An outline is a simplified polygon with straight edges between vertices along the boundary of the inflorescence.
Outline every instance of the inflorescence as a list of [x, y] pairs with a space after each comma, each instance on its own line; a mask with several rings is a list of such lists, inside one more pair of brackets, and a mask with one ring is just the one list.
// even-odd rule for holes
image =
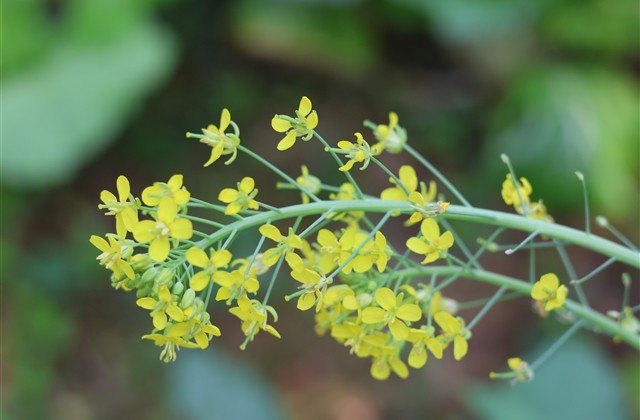
[[[502, 185], [502, 198], [517, 211], [509, 223], [487, 217], [489, 211], [473, 209], [438, 171], [432, 173], [464, 206], [450, 206], [434, 179], [426, 183], [418, 178], [414, 167], [404, 164], [396, 175], [377, 159], [384, 153], [408, 152], [428, 169], [433, 167], [407, 145], [407, 133], [395, 113], [389, 113], [389, 124], [364, 123], [372, 132], [372, 142], [356, 131], [354, 140], [340, 140], [334, 148], [316, 132], [319, 121], [310, 99], [303, 97], [294, 116], [275, 115], [271, 123], [274, 130], [285, 135], [276, 145], [283, 152], [294, 146], [297, 139], [319, 141], [346, 180], [339, 186], [326, 185], [302, 164], [301, 173], [295, 180], [241, 144], [240, 131], [227, 109], [222, 110], [219, 126], [210, 125], [199, 134], [187, 133], [212, 148], [206, 166], [229, 154], [226, 164], [231, 164], [240, 151], [272, 169], [281, 179], [278, 188], [298, 190], [301, 202], [279, 208], [260, 202], [254, 178], [247, 176], [218, 193], [219, 205], [193, 198], [178, 174], [144, 189], [140, 199], [131, 193], [128, 178], [120, 175], [116, 182], [117, 195], [103, 190], [99, 207], [116, 220], [115, 233], [90, 237], [90, 242], [101, 252], [97, 261], [111, 272], [112, 287], [136, 293], [138, 306], [150, 312], [152, 330], [142, 337], [161, 347], [161, 360], [174, 361], [180, 348], [207, 348], [212, 337], [222, 335], [208, 313], [210, 298], [225, 303], [238, 319], [245, 338], [242, 349], [262, 331], [281, 338], [275, 326], [279, 314], [269, 302], [274, 283], [282, 280], [284, 270], [292, 280], [291, 292], [283, 300], [294, 301], [298, 310], [314, 312], [316, 333], [333, 337], [357, 357], [371, 359], [371, 376], [382, 381], [392, 372], [405, 379], [410, 368], [422, 368], [430, 356], [439, 359], [449, 350], [458, 361], [468, 353], [473, 328], [507, 290], [530, 298], [541, 317], [553, 312], [569, 312], [626, 342], [637, 340], [639, 326], [632, 308], [625, 306], [607, 316], [590, 311], [581, 288], [575, 285], [580, 304], [568, 300], [570, 279], [561, 280], [552, 272], [525, 281], [483, 271], [477, 260], [483, 252], [496, 247], [495, 239], [506, 226], [530, 231], [531, 235], [519, 247], [531, 245], [537, 235], [554, 238], [553, 221], [541, 201], [531, 202], [532, 185], [523, 177], [518, 181], [507, 159], [510, 171]], [[444, 294], [446, 286], [461, 278], [489, 282], [500, 287], [470, 322], [457, 313], [461, 303]], [[448, 217], [499, 225], [496, 231], [473, 256], [446, 221]], [[377, 166], [389, 176], [390, 186], [372, 195], [364, 192], [349, 172], [357, 166], [361, 170]], [[509, 373], [491, 373], [491, 377], [524, 381], [533, 378], [533, 367], [519, 358], [508, 359]], [[400, 244], [392, 244], [384, 233], [386, 223], [393, 217], [403, 217], [408, 237]], [[254, 251], [241, 256], [231, 248], [235, 239], [246, 230], [259, 237]], [[628, 263], [629, 251], [602, 239], [607, 247], [598, 250]], [[211, 210], [221, 222], [189, 215], [192, 208]], [[449, 252], [457, 246], [462, 258]]]

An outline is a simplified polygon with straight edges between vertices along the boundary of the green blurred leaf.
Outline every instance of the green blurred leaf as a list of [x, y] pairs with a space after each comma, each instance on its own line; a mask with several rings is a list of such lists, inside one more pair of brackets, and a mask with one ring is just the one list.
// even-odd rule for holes
[[[490, 386], [476, 384], [469, 387], [464, 397], [469, 408], [479, 419], [502, 420], [539, 420], [564, 420], [569, 419], [592, 420], [612, 419], [621, 420], [630, 418], [620, 379], [615, 366], [600, 349], [595, 342], [581, 338], [575, 338], [564, 345], [536, 371], [534, 382], [522, 383], [512, 386], [504, 382], [497, 382]], [[553, 343], [549, 342], [541, 345], [539, 349], [533, 350], [532, 355], [539, 355]]]
[[540, 6], [535, 2], [530, 2], [522, 0], [450, 0], [446, 1], [432, 0], [396, 0], [397, 2], [412, 6], [430, 21], [435, 31], [446, 41], [459, 43], [476, 42], [480, 39], [507, 37], [524, 32], [534, 23]]
[[638, 148], [637, 129], [640, 124], [638, 111], [640, 104], [633, 82], [622, 75], [600, 70], [577, 71], [563, 68], [539, 68], [527, 72], [513, 82], [500, 104], [494, 109], [493, 128], [495, 136], [487, 146], [485, 160], [497, 163], [500, 153], [508, 153], [520, 176], [529, 176], [534, 188], [533, 199], [542, 198], [556, 206], [571, 207], [580, 199], [580, 188], [572, 172], [579, 170], [584, 173], [594, 201], [610, 217], [635, 217], [637, 213], [637, 200], [632, 200], [625, 206], [616, 205], [620, 197], [637, 197], [638, 179]]
[[355, 18], [350, 8], [324, 7], [320, 5], [298, 5], [250, 0], [235, 2], [236, 7], [233, 13], [233, 36], [241, 48], [253, 55], [326, 72], [349, 78], [356, 78], [361, 76], [373, 67], [377, 59], [375, 44], [370, 33], [361, 20]]
[[61, 183], [73, 175], [82, 164], [102, 149], [124, 125], [127, 118], [158, 83], [166, 78], [174, 64], [175, 48], [173, 40], [167, 32], [154, 25], [146, 24], [114, 42], [97, 46], [79, 45], [71, 43], [57, 46], [37, 67], [5, 80], [3, 88], [3, 152], [2, 156], [3, 182], [7, 185], [25, 187], [42, 187]]
[[604, 0], [592, 0], [588, 1], [576, 0], [554, 2], [555, 7], [547, 12], [542, 21], [542, 32], [555, 46], [587, 52], [595, 52], [611, 56], [618, 56], [622, 54], [634, 54], [638, 48], [638, 38], [639, 18], [637, 1], [629, 0], [608, 1]]
[[277, 398], [258, 374], [223, 352], [209, 349], [205, 351], [187, 350], [180, 353], [176, 362], [171, 364], [168, 374], [170, 408], [181, 418], [196, 420], [223, 419], [275, 420], [285, 418], [277, 404]]

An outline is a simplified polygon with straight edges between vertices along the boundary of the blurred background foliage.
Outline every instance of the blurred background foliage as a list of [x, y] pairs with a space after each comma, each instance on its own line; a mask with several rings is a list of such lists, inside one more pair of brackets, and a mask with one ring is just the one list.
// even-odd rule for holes
[[[138, 338], [151, 327], [146, 313], [135, 306], [134, 297], [109, 288], [108, 273], [98, 266], [88, 236], [112, 230], [111, 222], [97, 210], [99, 190], [114, 190], [116, 175], [127, 174], [137, 195], [148, 184], [183, 172], [188, 188], [199, 198], [214, 200], [220, 188], [232, 185], [251, 168], [265, 201], [276, 203], [298, 199], [287, 192], [269, 190], [270, 176], [243, 157], [230, 167], [201, 168], [209, 153], [206, 147], [184, 138], [184, 133], [218, 121], [221, 107], [228, 107], [242, 131], [242, 141], [294, 175], [303, 162], [325, 180], [338, 182], [333, 171], [313, 158], [314, 144], [301, 144], [286, 153], [274, 153], [279, 136], [268, 127], [272, 114], [292, 112], [302, 95], [310, 96], [320, 116], [320, 130], [330, 142], [351, 138], [365, 118], [384, 123], [389, 111], [397, 111], [410, 136], [410, 142], [441, 168], [477, 206], [507, 210], [498, 194], [505, 171], [498, 154], [508, 152], [520, 176], [527, 176], [558, 222], [583, 226], [581, 189], [573, 174], [578, 169], [586, 175], [594, 213], [603, 215], [638, 243], [639, 123], [638, 83], [640, 66], [636, 1], [573, 0], [248, 0], [226, 1], [166, 0], [28, 0], [3, 3], [1, 244], [2, 418], [106, 419], [111, 418], [196, 419], [213, 418], [294, 419], [533, 418], [625, 419], [638, 416], [638, 355], [603, 338], [579, 337], [540, 370], [536, 382], [514, 388], [486, 381], [488, 371], [503, 369], [507, 356], [535, 357], [562, 329], [554, 320], [538, 320], [523, 301], [504, 303], [479, 325], [464, 363], [432, 362], [405, 381], [378, 383], [369, 377], [367, 363], [351, 357], [328, 337], [315, 337], [310, 313], [298, 317], [291, 305], [280, 305], [282, 342], [261, 336], [245, 353], [236, 350], [241, 341], [236, 321], [220, 306], [211, 309], [224, 334], [206, 353], [183, 351], [172, 366], [157, 361], [158, 349]], [[619, 267], [592, 281], [590, 296], [599, 310], [620, 308]], [[582, 274], [602, 263], [598, 256], [577, 251], [576, 268]], [[518, 274], [524, 261], [517, 256], [496, 258], [495, 266]], [[488, 288], [470, 291], [468, 285], [452, 290], [461, 299], [487, 295]], [[377, 190], [386, 186], [386, 177], [371, 170], [364, 181]], [[546, 268], [561, 270], [557, 258], [541, 256]], [[385, 161], [394, 169], [408, 160], [393, 155]]]

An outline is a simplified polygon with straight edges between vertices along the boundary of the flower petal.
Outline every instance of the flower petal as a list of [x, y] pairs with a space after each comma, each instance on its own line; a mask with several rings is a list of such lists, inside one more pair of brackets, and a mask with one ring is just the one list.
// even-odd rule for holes
[[366, 307], [362, 312], [362, 322], [366, 324], [374, 324], [383, 322], [387, 312], [384, 309], [376, 307]]
[[169, 241], [167, 237], [159, 237], [151, 242], [149, 249], [149, 255], [151, 259], [157, 262], [161, 262], [165, 260], [169, 254], [170, 246]]
[[221, 190], [218, 196], [218, 200], [224, 203], [230, 203], [234, 201], [238, 198], [239, 194], [238, 191], [232, 188], [223, 188], [225, 189]]
[[90, 238], [90, 243], [94, 245], [99, 250], [103, 252], [111, 252], [111, 248], [108, 242], [104, 239], [103, 238], [96, 235], [92, 235]]
[[463, 358], [467, 353], [468, 349], [468, 344], [466, 340], [462, 337], [457, 335], [454, 339], [454, 358], [455, 360], [459, 360]]
[[191, 221], [187, 219], [181, 218], [177, 218], [169, 227], [170, 231], [173, 238], [186, 240], [191, 238], [193, 234], [193, 226]]
[[316, 128], [318, 126], [319, 120], [316, 111], [312, 111], [310, 115], [308, 115], [306, 123], [306, 127], [308, 130], [312, 130]]
[[205, 251], [201, 249], [196, 247], [191, 247], [186, 253], [186, 258], [189, 263], [195, 266], [202, 268], [206, 267], [209, 262], [209, 259]]
[[392, 309], [396, 306], [396, 297], [392, 290], [386, 287], [378, 289], [375, 293], [375, 299], [376, 303], [388, 311]]
[[224, 132], [229, 125], [229, 124], [231, 120], [230, 113], [226, 107], [222, 111], [221, 115], [219, 131]]
[[423, 221], [421, 225], [421, 231], [424, 237], [430, 242], [438, 240], [440, 235], [440, 230], [437, 223], [434, 219], [428, 218]]
[[264, 236], [276, 242], [280, 242], [284, 239], [278, 228], [273, 225], [269, 224], [265, 225], [263, 225], [259, 228], [259, 232]]
[[302, 116], [304, 116], [308, 115], [312, 108], [312, 104], [309, 98], [305, 96], [303, 96], [300, 101], [298, 109], [298, 113]]
[[288, 149], [290, 148], [295, 144], [296, 138], [295, 132], [292, 130], [285, 135], [285, 137], [278, 143], [277, 148], [279, 151], [283, 151]]
[[292, 126], [290, 122], [276, 116], [272, 118], [271, 124], [272, 128], [277, 132], [285, 132], [291, 128], [292, 128]]
[[405, 304], [398, 307], [396, 313], [397, 317], [406, 321], [414, 322], [419, 320], [422, 316], [422, 312], [419, 306], [415, 304]]
[[189, 283], [191, 288], [198, 292], [204, 289], [208, 285], [210, 280], [210, 276], [204, 271], [200, 271], [191, 278]]
[[389, 325], [389, 329], [391, 333], [396, 340], [404, 340], [408, 337], [409, 333], [409, 329], [405, 323], [398, 319], [394, 319]]
[[127, 200], [130, 194], [130, 185], [128, 180], [125, 176], [121, 175], [117, 178], [117, 188], [120, 202], [123, 202]]

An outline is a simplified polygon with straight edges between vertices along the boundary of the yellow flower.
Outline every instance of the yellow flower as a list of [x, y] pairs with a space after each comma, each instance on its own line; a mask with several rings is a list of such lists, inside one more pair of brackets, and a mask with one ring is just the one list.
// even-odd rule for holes
[[213, 325], [209, 322], [209, 316], [206, 312], [198, 316], [194, 316], [187, 321], [174, 324], [168, 327], [166, 334], [170, 337], [179, 337], [187, 341], [192, 339], [195, 340], [195, 344], [201, 349], [206, 349], [208, 346], [212, 336], [220, 336], [221, 334], [220, 330], [217, 326]]
[[533, 379], [533, 372], [530, 367], [528, 363], [517, 357], [509, 358], [507, 362], [510, 369], [517, 375], [516, 378], [519, 381], [523, 382], [528, 381]]
[[[367, 242], [353, 259], [353, 270], [358, 273], [363, 273], [369, 271], [375, 263], [378, 272], [384, 272], [388, 261], [390, 257], [390, 250], [388, 250], [386, 238], [383, 233], [377, 230], [374, 241]], [[355, 248], [361, 245], [359, 244]]]
[[356, 143], [352, 143], [346, 140], [342, 140], [338, 142], [339, 151], [337, 148], [336, 153], [345, 154], [349, 159], [344, 165], [339, 168], [340, 171], [349, 171], [355, 163], [364, 163], [360, 169], [361, 171], [367, 168], [372, 157], [379, 155], [382, 149], [376, 145], [372, 147], [365, 141], [361, 133], [357, 132], [355, 133], [356, 139]]
[[252, 340], [259, 331], [263, 330], [280, 339], [278, 331], [272, 326], [268, 325], [267, 312], [271, 313], [277, 322], [277, 317], [275, 312], [272, 307], [263, 305], [257, 300], [242, 296], [237, 301], [238, 306], [230, 309], [229, 312], [237, 317], [242, 321], [241, 328], [244, 334]]
[[292, 118], [287, 116], [277, 115], [273, 117], [271, 124], [273, 129], [277, 132], [286, 133], [285, 137], [277, 144], [277, 149], [281, 151], [287, 150], [293, 146], [297, 138], [300, 137], [307, 142], [313, 135], [313, 133], [318, 124], [318, 117], [316, 111], [312, 111], [312, 104], [308, 97], [303, 96], [296, 112], [296, 118]]
[[513, 205], [518, 213], [523, 214], [524, 212], [523, 208], [528, 208], [529, 204], [529, 197], [533, 191], [530, 183], [526, 178], [522, 177], [517, 185], [513, 183], [513, 178], [511, 174], [507, 174], [502, 186], [501, 194], [504, 201], [507, 205]]
[[435, 332], [433, 327], [424, 326], [419, 329], [411, 328], [407, 340], [413, 344], [412, 348], [409, 354], [408, 361], [409, 365], [414, 368], [420, 368], [426, 364], [428, 358], [427, 349], [438, 359], [441, 359], [443, 355], [443, 347], [440, 341], [435, 336]]
[[286, 255], [286, 261], [292, 270], [290, 274], [297, 281], [301, 283], [301, 287], [305, 292], [299, 298], [297, 304], [297, 308], [303, 311], [310, 309], [317, 301], [316, 312], [319, 311], [322, 305], [324, 292], [326, 292], [327, 287], [332, 281], [316, 271], [305, 267], [304, 263], [301, 257], [293, 252]]
[[225, 215], [234, 215], [243, 210], [250, 209], [256, 210], [259, 208], [259, 204], [254, 199], [258, 192], [258, 190], [254, 189], [255, 185], [254, 179], [250, 177], [244, 177], [237, 185], [237, 190], [230, 188], [223, 189], [219, 194], [218, 199], [224, 203], [228, 204], [225, 211]]
[[511, 174], [507, 174], [502, 186], [501, 194], [504, 201], [507, 205], [512, 205], [518, 214], [526, 215], [534, 219], [541, 220], [549, 222], [553, 222], [553, 218], [547, 213], [546, 207], [541, 200], [531, 203], [530, 196], [532, 193], [532, 186], [526, 178], [520, 178], [520, 182], [515, 185]]
[[171, 294], [167, 285], [164, 285], [159, 289], [157, 299], [150, 297], [144, 297], [137, 300], [136, 304], [144, 309], [151, 310], [150, 314], [153, 318], [153, 325], [158, 330], [163, 330], [167, 324], [167, 316], [178, 323], [184, 320], [184, 313], [177, 304], [177, 297]]
[[517, 382], [515, 381], [524, 382], [529, 381], [533, 379], [534, 375], [533, 371], [527, 362], [518, 357], [508, 358], [507, 363], [511, 371], [511, 372], [502, 373], [490, 372], [490, 379], [512, 379], [512, 382]]
[[116, 219], [116, 232], [119, 237], [125, 238], [128, 231], [132, 231], [133, 227], [138, 223], [138, 216], [137, 212], [139, 204], [136, 200], [130, 193], [130, 184], [128, 180], [125, 176], [121, 175], [118, 178], [116, 183], [118, 195], [117, 199], [114, 194], [104, 189], [100, 194], [100, 198], [103, 203], [97, 207], [100, 209], [108, 209], [107, 215], [114, 215]]
[[465, 324], [463, 319], [459, 317], [455, 317], [449, 313], [443, 311], [435, 314], [434, 319], [442, 331], [442, 336], [445, 346], [453, 341], [454, 345], [454, 356], [455, 360], [460, 360], [468, 353], [468, 345], [467, 341], [470, 337], [471, 333], [465, 328]]
[[[203, 166], [207, 167], [219, 159], [223, 155], [231, 154], [231, 157], [224, 163], [227, 165], [232, 163], [235, 159], [237, 155], [237, 148], [240, 143], [240, 134], [238, 126], [231, 119], [230, 112], [225, 107], [222, 111], [219, 126], [211, 125], [202, 130], [202, 135], [191, 133], [187, 133], [187, 138], [198, 138], [200, 142], [212, 147], [210, 158]], [[229, 133], [225, 132], [231, 126], [233, 129], [233, 133]]]
[[533, 286], [531, 293], [531, 297], [539, 304], [544, 306], [544, 311], [549, 312], [555, 309], [562, 307], [565, 303], [568, 292], [567, 287], [559, 284], [559, 279], [554, 273], [548, 273], [541, 276], [541, 277]]
[[[390, 178], [390, 182], [396, 186], [383, 190], [380, 196], [382, 200], [392, 200], [405, 201], [410, 200], [411, 194], [418, 191], [418, 187], [420, 187], [421, 201], [429, 201], [435, 199], [436, 189], [436, 185], [431, 182], [428, 191], [425, 182], [419, 182], [414, 168], [409, 165], [402, 165], [399, 171], [398, 177], [402, 186], [398, 185], [395, 179]], [[414, 200], [418, 201], [418, 199], [414, 194]], [[406, 192], [402, 187], [406, 188]]]
[[203, 250], [196, 247], [191, 247], [186, 253], [186, 258], [189, 263], [197, 267], [202, 268], [202, 270], [196, 273], [190, 280], [190, 287], [197, 291], [201, 291], [208, 285], [210, 281], [217, 281], [220, 277], [221, 271], [218, 270], [225, 267], [231, 262], [232, 254], [228, 250], [224, 249], [217, 251], [210, 249], [210, 257]]
[[162, 200], [170, 200], [179, 206], [186, 204], [190, 198], [190, 193], [183, 186], [183, 175], [176, 174], [171, 177], [167, 183], [159, 182], [155, 182], [153, 186], [148, 187], [143, 190], [142, 197], [142, 201], [149, 206], [158, 206]]
[[259, 232], [264, 236], [276, 242], [277, 246], [266, 250], [263, 254], [263, 263], [270, 267], [276, 264], [278, 260], [283, 253], [289, 253], [296, 249], [301, 249], [303, 246], [303, 241], [299, 236], [295, 235], [291, 229], [286, 237], [282, 235], [278, 228], [273, 225], [267, 224], [268, 225], [263, 225], [259, 228]]
[[453, 245], [454, 241], [453, 235], [448, 231], [441, 235], [439, 227], [437, 223], [434, 219], [424, 219], [421, 225], [422, 237], [412, 237], [407, 240], [406, 245], [410, 250], [418, 254], [425, 255], [424, 260], [420, 263], [425, 264], [435, 261], [440, 258], [445, 258], [447, 254], [447, 250]]
[[383, 323], [388, 326], [391, 333], [396, 340], [405, 340], [409, 334], [409, 328], [405, 322], [411, 322], [418, 321], [422, 315], [421, 309], [416, 304], [402, 304], [402, 294], [396, 296], [391, 289], [384, 287], [377, 290], [374, 296], [374, 300], [380, 307], [371, 306], [364, 309], [362, 313], [362, 322], [366, 324], [372, 324]]
[[384, 346], [382, 347], [378, 347], [374, 352], [372, 365], [370, 371], [373, 378], [379, 380], [386, 380], [392, 371], [401, 378], [404, 379], [408, 378], [409, 372], [407, 366], [399, 357], [397, 349], [391, 346]]
[[255, 294], [259, 289], [259, 283], [256, 277], [250, 272], [246, 276], [244, 270], [239, 269], [231, 272], [219, 271], [218, 274], [215, 278], [215, 282], [221, 286], [216, 295], [215, 299], [218, 301], [225, 300], [228, 305], [230, 305], [232, 300], [237, 299], [247, 293]]
[[149, 250], [149, 255], [151, 259], [157, 262], [162, 262], [167, 258], [170, 248], [170, 238], [177, 240], [183, 239], [184, 240], [191, 238], [193, 233], [191, 221], [186, 219], [177, 217], [177, 204], [172, 200], [162, 200], [159, 205], [155, 221], [149, 220], [141, 221], [134, 227], [133, 232], [134, 238], [141, 243], [150, 243]]
[[374, 126], [373, 133], [376, 139], [381, 143], [382, 147], [390, 153], [400, 153], [403, 149], [404, 146], [407, 141], [407, 135], [405, 129], [398, 125], [398, 116], [394, 111], [389, 114], [389, 124], [387, 125], [382, 124]]
[[91, 243], [102, 252], [96, 259], [99, 261], [99, 264], [112, 271], [115, 278], [118, 279], [124, 275], [129, 279], [134, 279], [135, 275], [134, 271], [130, 265], [126, 260], [133, 254], [133, 247], [130, 241], [116, 239], [114, 236], [108, 236], [109, 242], [98, 236], [93, 235], [89, 238]]
[[429, 190], [425, 195], [416, 191], [410, 193], [408, 199], [412, 203], [412, 207], [415, 211], [408, 220], [404, 222], [404, 226], [411, 226], [421, 221], [426, 218], [430, 218], [435, 217], [445, 212], [450, 203], [441, 201], [437, 202], [433, 202], [436, 195], [436, 184], [434, 181], [430, 181]]
[[[301, 171], [302, 175], [296, 178], [296, 182], [308, 191], [313, 194], [318, 194], [321, 190], [322, 184], [321, 180], [317, 177], [310, 174], [308, 169], [306, 165], [301, 165]], [[310, 202], [310, 198], [307, 194], [303, 192], [302, 195], [302, 201], [304, 205]]]

